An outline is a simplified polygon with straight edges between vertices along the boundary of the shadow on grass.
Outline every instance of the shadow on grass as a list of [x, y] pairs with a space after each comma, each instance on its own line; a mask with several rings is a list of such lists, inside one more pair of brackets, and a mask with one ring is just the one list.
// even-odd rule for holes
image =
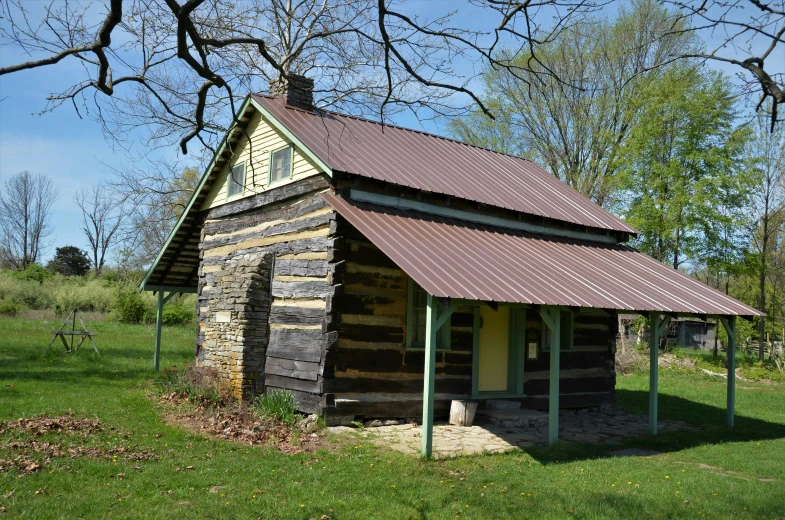
[[[666, 394], [659, 394], [659, 410], [661, 419], [680, 420], [702, 429], [697, 431], [663, 432], [656, 436], [646, 435], [641, 437], [629, 438], [620, 446], [591, 445], [568, 442], [560, 442], [556, 447], [536, 446], [522, 449], [541, 463], [567, 462], [590, 459], [608, 456], [610, 452], [626, 448], [640, 448], [662, 452], [675, 452], [704, 445], [740, 442], [760, 441], [785, 438], [785, 425], [736, 414], [734, 427], [730, 429], [726, 427], [726, 411], [724, 407], [717, 407]], [[616, 390], [619, 406], [635, 413], [645, 413], [648, 405], [648, 391]]]

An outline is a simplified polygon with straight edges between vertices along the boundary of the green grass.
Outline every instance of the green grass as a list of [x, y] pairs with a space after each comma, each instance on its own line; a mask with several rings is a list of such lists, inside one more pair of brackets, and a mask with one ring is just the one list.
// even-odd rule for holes
[[[510, 454], [428, 462], [378, 449], [360, 439], [317, 454], [284, 455], [270, 448], [252, 448], [199, 436], [168, 425], [162, 419], [162, 408], [147, 397], [152, 388], [153, 327], [95, 323], [100, 358], [84, 349], [75, 354], [39, 357], [50, 337], [49, 330], [60, 323], [0, 317], [0, 420], [11, 420], [43, 413], [56, 415], [68, 412], [102, 421], [104, 429], [98, 442], [109, 446], [127, 433], [126, 442], [156, 453], [160, 459], [138, 463], [119, 459], [58, 458], [33, 475], [18, 476], [12, 472], [0, 473], [0, 506], [6, 507], [5, 517], [56, 518], [322, 518], [491, 518], [780, 518], [785, 514], [785, 384], [738, 383], [738, 426], [731, 432], [724, 428], [725, 384], [719, 379], [661, 369], [660, 408], [662, 418], [682, 419], [706, 427], [700, 432], [662, 435], [628, 444], [666, 452], [658, 457], [606, 458], [607, 448], [565, 444]], [[181, 365], [193, 355], [194, 328], [165, 328], [161, 366]], [[622, 406], [645, 413], [647, 381], [645, 373], [618, 378], [617, 395]], [[0, 439], [0, 459], [3, 455], [5, 439]], [[194, 471], [176, 471], [190, 465]]]

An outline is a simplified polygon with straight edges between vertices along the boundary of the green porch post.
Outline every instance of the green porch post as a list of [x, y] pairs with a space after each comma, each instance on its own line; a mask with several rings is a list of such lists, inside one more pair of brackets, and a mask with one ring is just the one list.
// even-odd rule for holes
[[559, 416], [560, 371], [560, 330], [561, 332], [560, 319], [561, 313], [559, 307], [540, 307], [540, 314], [543, 321], [550, 331], [550, 364], [549, 387], [549, 429], [548, 436], [549, 444], [553, 445], [558, 442]]
[[659, 339], [659, 313], [651, 312], [649, 319], [650, 338], [649, 336], [650, 358], [649, 405], [649, 431], [651, 435], [657, 435], [658, 409], [658, 361]]
[[436, 336], [437, 332], [436, 321], [436, 303], [432, 295], [428, 294], [427, 298], [426, 319], [425, 350], [424, 385], [422, 431], [422, 455], [429, 458], [432, 454], [433, 434], [435, 375], [436, 352]]
[[664, 334], [671, 318], [667, 315], [660, 321], [660, 313], [651, 312], [649, 320], [650, 336], [650, 377], [649, 400], [649, 431], [651, 435], [656, 435], [658, 428], [657, 424], [658, 420], [658, 364], [659, 340], [662, 334]]
[[162, 313], [164, 301], [164, 292], [159, 290], [158, 292], [157, 305], [156, 332], [154, 359], [154, 370], [159, 371], [162, 324]]
[[720, 318], [726, 330], [728, 337], [728, 343], [726, 351], [727, 357], [727, 368], [728, 372], [727, 379], [727, 396], [726, 423], [728, 428], [733, 428], [735, 420], [735, 368], [736, 362], [735, 358], [736, 346], [736, 316], [731, 316], [728, 318]]

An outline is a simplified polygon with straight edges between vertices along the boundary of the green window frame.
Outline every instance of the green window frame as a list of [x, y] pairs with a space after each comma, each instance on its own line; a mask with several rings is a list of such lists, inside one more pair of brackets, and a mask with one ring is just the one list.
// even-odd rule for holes
[[[427, 292], [423, 289], [409, 277], [407, 292], [406, 350], [421, 350], [425, 348], [426, 308], [427, 306]], [[436, 342], [436, 350], [445, 351], [451, 350], [451, 316], [437, 333]], [[437, 314], [442, 310], [440, 305], [437, 302]]]
[[241, 161], [228, 168], [227, 183], [227, 198], [231, 198], [239, 196], [242, 196], [245, 190], [245, 161]]
[[[560, 311], [560, 335], [561, 351], [574, 351], [574, 312], [568, 309], [564, 309]], [[549, 330], [544, 321], [542, 321], [541, 330], [542, 335], [541, 340], [541, 350], [544, 352], [550, 352], [550, 337]]]
[[268, 185], [272, 185], [278, 183], [283, 182], [292, 178], [293, 168], [293, 145], [289, 145], [270, 152], [269, 160]]

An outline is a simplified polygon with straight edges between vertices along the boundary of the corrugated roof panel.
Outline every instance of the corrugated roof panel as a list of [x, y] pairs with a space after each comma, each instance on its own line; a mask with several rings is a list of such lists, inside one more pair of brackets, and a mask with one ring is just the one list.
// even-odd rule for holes
[[254, 99], [332, 169], [431, 192], [457, 197], [503, 208], [595, 228], [632, 233], [636, 230], [532, 162], [434, 135], [331, 112], [313, 112], [287, 106], [282, 100], [253, 94]]
[[616, 310], [754, 316], [762, 313], [716, 290], [629, 247], [618, 245], [607, 245], [504, 229], [344, 199], [333, 194], [324, 194], [325, 198], [336, 210], [429, 293], [436, 296], [488, 301], [601, 308]]

